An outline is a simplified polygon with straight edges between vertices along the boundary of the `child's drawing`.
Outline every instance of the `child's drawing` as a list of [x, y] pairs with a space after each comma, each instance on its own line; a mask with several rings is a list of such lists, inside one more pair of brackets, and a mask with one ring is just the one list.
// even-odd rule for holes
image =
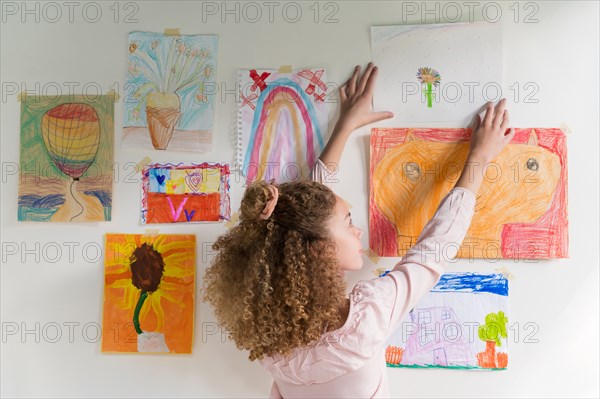
[[[472, 22], [471, 23], [427, 24], [371, 27], [371, 45], [373, 62], [379, 67], [379, 77], [375, 86], [374, 103], [375, 110], [388, 110], [395, 113], [396, 122], [406, 123], [457, 122], [462, 126], [466, 125], [480, 105], [490, 101], [497, 101], [503, 97], [503, 82], [502, 27], [498, 24]], [[418, 79], [414, 79], [416, 71]]]
[[[568, 255], [567, 180], [566, 144], [564, 133], [558, 129], [517, 129], [512, 141], [487, 168], [478, 196], [472, 223], [458, 253], [458, 257], [493, 258], [560, 258]], [[465, 163], [469, 147], [470, 129], [419, 129], [399, 128], [395, 129], [373, 129], [371, 139], [370, 194], [370, 247], [380, 256], [401, 256], [414, 245], [418, 236], [434, 213], [441, 200], [455, 184]]]
[[183, 164], [176, 165], [170, 164], [150, 164], [142, 172], [142, 223], [217, 222], [230, 219], [229, 181], [229, 166], [225, 164], [214, 164], [204, 163], [199, 165], [191, 164], [187, 165]]
[[193, 340], [196, 252], [195, 235], [142, 235], [106, 234], [104, 302], [102, 334], [102, 352], [186, 353], [191, 353]]
[[216, 80], [217, 36], [211, 35], [169, 35], [145, 32], [132, 32], [129, 36], [127, 81], [125, 87], [125, 105], [123, 143], [127, 148], [210, 152], [214, 117], [214, 96], [210, 94]]
[[19, 196], [18, 219], [22, 221], [67, 222], [111, 221], [112, 197], [114, 111], [114, 98], [110, 96], [76, 96], [66, 95], [57, 97], [43, 96], [38, 97], [28, 96], [21, 103], [21, 178], [19, 182]]
[[326, 97], [328, 88], [324, 69], [307, 69], [288, 73], [281, 73], [276, 70], [244, 70], [239, 72], [240, 94], [240, 102], [238, 126], [239, 146], [239, 160], [242, 164], [242, 170], [248, 184], [256, 180], [274, 180], [278, 183], [306, 178], [324, 146], [323, 136], [327, 131], [327, 108]]
[[443, 275], [437, 285], [411, 311], [388, 341], [386, 352], [386, 364], [391, 367], [474, 369], [506, 369], [508, 364], [507, 340], [508, 308], [508, 280], [501, 274], [486, 275], [469, 273], [449, 273]]

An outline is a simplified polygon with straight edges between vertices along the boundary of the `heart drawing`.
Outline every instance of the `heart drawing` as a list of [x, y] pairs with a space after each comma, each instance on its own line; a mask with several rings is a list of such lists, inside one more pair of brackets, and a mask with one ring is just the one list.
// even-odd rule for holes
[[203, 181], [202, 176], [200, 173], [196, 173], [187, 174], [185, 178], [185, 181], [188, 186], [192, 191], [197, 192], [198, 192]]

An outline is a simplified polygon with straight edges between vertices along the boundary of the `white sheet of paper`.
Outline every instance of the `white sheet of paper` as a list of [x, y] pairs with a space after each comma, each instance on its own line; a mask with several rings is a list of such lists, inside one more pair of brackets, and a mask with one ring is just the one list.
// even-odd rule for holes
[[[470, 23], [406, 25], [392, 26], [371, 26], [371, 44], [373, 61], [379, 68], [379, 74], [374, 93], [374, 108], [379, 111], [393, 111], [396, 117], [388, 122], [394, 125], [416, 122], [467, 122], [488, 101], [496, 101], [502, 98], [503, 85], [502, 50], [502, 35], [501, 26], [496, 23]], [[417, 73], [420, 67], [431, 67], [439, 73], [441, 80], [438, 86], [432, 86], [432, 96], [431, 107], [428, 107], [427, 94], [427, 85], [418, 81]]]

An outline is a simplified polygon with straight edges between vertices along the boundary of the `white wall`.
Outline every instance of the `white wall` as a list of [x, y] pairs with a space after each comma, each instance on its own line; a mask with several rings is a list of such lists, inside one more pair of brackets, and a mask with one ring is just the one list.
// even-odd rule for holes
[[[119, 174], [114, 186], [112, 222], [76, 225], [16, 223], [18, 176], [9, 169], [19, 162], [19, 106], [13, 83], [39, 94], [45, 85], [55, 81], [66, 95], [70, 82], [99, 85], [105, 91], [123, 87], [128, 31], [157, 31], [180, 27], [183, 34], [212, 33], [219, 34], [218, 81], [232, 89], [238, 68], [292, 66], [327, 68], [330, 81], [342, 83], [355, 64], [370, 61], [370, 25], [419, 22], [426, 9], [421, 2], [392, 2], [342, 1], [317, 4], [320, 14], [314, 23], [314, 2], [299, 2], [302, 15], [297, 24], [285, 21], [295, 17], [293, 7], [283, 13], [285, 3], [274, 3], [273, 23], [269, 22], [268, 5], [259, 1], [263, 14], [256, 23], [249, 22], [255, 12], [239, 3], [240, 21], [233, 15], [203, 15], [203, 8], [224, 10], [221, 2], [193, 2], [141, 1], [125, 3], [97, 2], [103, 14], [95, 24], [84, 20], [95, 18], [95, 8], [84, 9], [85, 3], [74, 2], [72, 23], [69, 19], [69, 6], [57, 1], [63, 16], [57, 17], [55, 7], [38, 3], [39, 15], [25, 13], [23, 2], [2, 2], [1, 65], [2, 244], [13, 243], [24, 246], [15, 254], [3, 253], [1, 272], [2, 327], [1, 390], [2, 397], [254, 397], [267, 395], [271, 381], [267, 373], [219, 335], [206, 332], [215, 326], [210, 307], [200, 302], [196, 308], [196, 334], [192, 356], [102, 355], [94, 326], [101, 322], [103, 282], [103, 259], [93, 250], [101, 246], [104, 232], [144, 233], [145, 228], [138, 223], [138, 179], [124, 179], [131, 172], [130, 161], [137, 162], [147, 155], [154, 161], [231, 161], [234, 150], [229, 137], [235, 126], [236, 105], [232, 94], [217, 106], [213, 151], [205, 155], [144, 153], [119, 149], [123, 104], [117, 103], [115, 159]], [[516, 276], [510, 286], [510, 324], [514, 328], [510, 343], [510, 369], [502, 372], [477, 372], [389, 369], [392, 396], [413, 397], [598, 397], [599, 278], [598, 243], [598, 69], [598, 2], [508, 2], [501, 5], [504, 28], [505, 87], [519, 82], [520, 99], [509, 104], [514, 127], [568, 127], [570, 259], [526, 263], [507, 260], [495, 262], [460, 260], [450, 270], [490, 272], [504, 265]], [[354, 220], [360, 226], [368, 227], [367, 199], [368, 129], [353, 134], [342, 160], [339, 185], [335, 190], [353, 205]], [[198, 295], [207, 262], [202, 259], [202, 243], [209, 243], [225, 230], [223, 225], [159, 226], [162, 233], [196, 233], [198, 238]], [[374, 268], [393, 266], [395, 259], [385, 259], [376, 264], [366, 260], [364, 270], [348, 279], [349, 284], [373, 276]], [[526, 82], [537, 84], [537, 103], [523, 103]], [[232, 184], [232, 207], [237, 210], [242, 192], [241, 182]], [[439, 4], [440, 22], [453, 17], [454, 10]], [[485, 2], [471, 5], [475, 20], [481, 20]], [[457, 1], [464, 22], [469, 19], [469, 6]], [[333, 11], [338, 22], [323, 23], [325, 16]], [[494, 3], [486, 9], [488, 18], [494, 18]], [[68, 243], [78, 243], [71, 259]], [[435, 22], [435, 11], [425, 16], [428, 22]], [[124, 23], [129, 12], [137, 22]], [[63, 249], [55, 263], [56, 246]], [[523, 23], [527, 15], [538, 22]], [[427, 10], [435, 10], [435, 3], [427, 3]], [[53, 344], [58, 327], [61, 337]], [[6, 334], [16, 325], [16, 335]], [[35, 11], [35, 2], [26, 5]]]

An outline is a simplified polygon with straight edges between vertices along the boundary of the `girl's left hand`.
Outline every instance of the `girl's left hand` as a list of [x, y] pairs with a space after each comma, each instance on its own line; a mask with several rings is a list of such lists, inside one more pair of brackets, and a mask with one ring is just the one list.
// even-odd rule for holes
[[372, 63], [369, 63], [365, 71], [359, 79], [360, 66], [356, 66], [353, 74], [350, 79], [339, 89], [341, 104], [340, 116], [338, 122], [338, 127], [344, 130], [348, 130], [352, 131], [360, 127], [379, 121], [391, 118], [393, 117], [393, 113], [385, 111], [381, 112], [374, 112], [372, 109], [372, 102], [373, 92], [378, 70]]
[[393, 117], [392, 112], [374, 112], [372, 109], [372, 101], [374, 86], [377, 74], [377, 68], [370, 62], [367, 68], [359, 79], [360, 67], [356, 66], [353, 74], [349, 80], [340, 88], [340, 99], [341, 104], [340, 115], [327, 144], [324, 149], [319, 158], [327, 167], [332, 172], [336, 171], [347, 140], [351, 133], [358, 128], [368, 124]]

